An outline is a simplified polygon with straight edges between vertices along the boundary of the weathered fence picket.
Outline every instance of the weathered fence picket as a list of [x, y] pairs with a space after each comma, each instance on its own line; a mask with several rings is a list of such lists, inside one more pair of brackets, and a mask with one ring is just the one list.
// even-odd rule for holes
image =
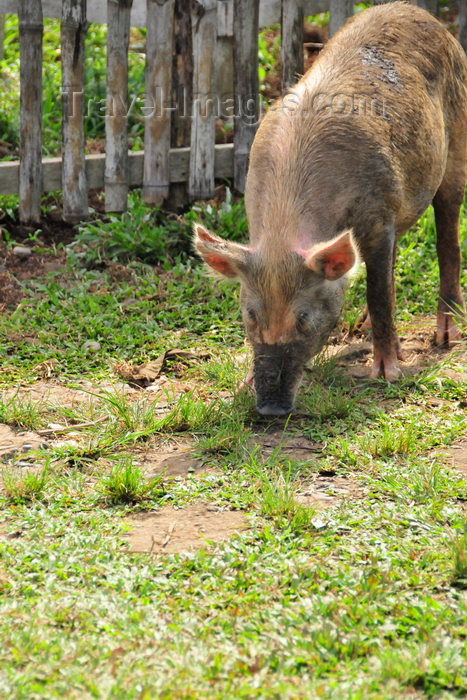
[[235, 111], [234, 124], [234, 186], [240, 192], [244, 191], [250, 151], [259, 119], [259, 103], [258, 94], [259, 90], [257, 61], [258, 45], [259, 0], [234, 0], [234, 56], [234, 107]]
[[174, 0], [147, 0], [147, 16], [145, 94], [148, 112], [145, 116], [144, 133], [144, 153], [143, 200], [150, 205], [161, 205], [168, 195], [170, 182], [169, 162], [170, 142], [171, 111], [167, 104], [172, 92], [172, 47], [174, 12]]
[[[172, 71], [171, 116], [171, 147], [176, 148], [189, 148], [191, 141], [191, 120], [188, 116], [192, 114], [193, 80], [193, 37], [191, 17], [191, 13], [186, 11], [186, 0], [175, 0]], [[188, 182], [175, 182], [170, 169], [169, 205], [176, 211], [184, 207], [188, 200]]]
[[190, 168], [188, 191], [191, 199], [212, 197], [214, 193], [215, 106], [213, 102], [214, 94], [214, 62], [217, 32], [217, 0], [198, 0], [192, 6], [193, 56], [193, 105], [191, 135]]
[[63, 219], [71, 223], [84, 218], [88, 212], [88, 197], [85, 167], [84, 102], [84, 47], [86, 28], [86, 0], [63, 0], [61, 26], [62, 88], [62, 173]]
[[39, 221], [42, 189], [42, 136], [41, 132], [42, 120], [42, 45], [43, 25], [41, 0], [20, 0], [18, 8], [20, 47], [20, 151], [21, 155], [19, 171], [19, 216], [21, 221], [26, 223]]
[[329, 37], [332, 37], [338, 30], [353, 13], [353, 0], [330, 0], [329, 4], [330, 8]]
[[107, 38], [107, 94], [106, 139], [105, 194], [105, 211], [122, 211], [126, 210], [129, 184], [128, 179], [128, 143], [127, 124], [128, 102], [128, 56], [130, 25], [130, 16], [132, 0], [107, 0], [108, 31]]
[[303, 0], [296, 0], [296, 2], [282, 2], [281, 29], [281, 52], [282, 86], [283, 90], [295, 83], [297, 79], [303, 72], [304, 63], [303, 58], [303, 24], [304, 20], [303, 5]]

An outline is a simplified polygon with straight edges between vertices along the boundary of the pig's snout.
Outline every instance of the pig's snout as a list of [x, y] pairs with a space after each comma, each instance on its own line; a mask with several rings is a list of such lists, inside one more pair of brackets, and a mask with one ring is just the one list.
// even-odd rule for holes
[[265, 416], [283, 416], [287, 415], [291, 413], [294, 407], [293, 405], [288, 406], [290, 407], [285, 407], [272, 404], [260, 405], [257, 404], [256, 408], [259, 414]]
[[284, 391], [286, 382], [282, 375], [282, 370], [278, 368], [276, 372], [268, 370], [260, 372], [255, 369], [255, 387], [257, 400], [256, 405], [256, 409], [261, 415], [268, 416], [281, 416], [289, 414], [294, 409], [293, 400], [293, 396], [290, 396], [290, 392]]
[[264, 345], [255, 347], [254, 374], [254, 383], [256, 395], [256, 409], [262, 416], [284, 416], [290, 414], [293, 410], [296, 391], [302, 375], [304, 363], [294, 344], [284, 345]]

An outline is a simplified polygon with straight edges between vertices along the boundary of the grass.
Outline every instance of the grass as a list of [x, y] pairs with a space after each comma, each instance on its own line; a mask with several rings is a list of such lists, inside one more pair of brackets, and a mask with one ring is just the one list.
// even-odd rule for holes
[[44, 414], [46, 411], [46, 402], [42, 401], [34, 402], [16, 392], [12, 395], [6, 398], [0, 397], [0, 422], [9, 424], [11, 426], [17, 428], [36, 429], [44, 426]]
[[46, 462], [40, 471], [25, 469], [15, 465], [2, 468], [2, 474], [3, 486], [8, 502], [16, 505], [19, 504], [39, 500], [43, 497], [45, 488], [48, 480], [48, 466]]
[[[467, 435], [465, 352], [440, 358], [421, 373], [392, 385], [353, 379], [334, 361], [319, 356], [303, 382], [296, 414], [286, 422], [258, 418], [249, 389], [238, 387], [250, 364], [241, 324], [238, 287], [208, 279], [190, 253], [190, 225], [197, 219], [234, 241], [246, 239], [245, 208], [228, 195], [220, 206], [198, 205], [178, 219], [144, 206], [137, 190], [131, 194], [128, 213], [85, 222], [67, 249], [64, 269], [21, 282], [25, 297], [18, 305], [3, 310], [0, 319], [0, 424], [10, 426], [20, 442], [25, 430], [43, 431], [52, 423], [64, 426], [63, 432], [46, 436], [47, 448], [6, 459], [0, 476], [0, 696], [14, 699], [65, 698], [318, 698], [362, 700], [405, 698], [453, 698], [466, 696], [467, 485], [447, 449]], [[223, 512], [244, 511], [249, 528], [217, 545], [169, 555], [129, 552], [126, 536], [133, 513], [171, 510], [175, 523], [184, 524], [190, 506], [205, 507], [221, 526]], [[438, 288], [434, 217], [430, 209], [400, 242], [396, 272], [398, 325], [404, 331], [434, 322]], [[47, 20], [44, 49], [48, 68], [44, 78], [44, 155], [55, 154], [60, 145], [59, 66], [55, 50], [58, 22]], [[15, 18], [7, 16], [5, 61], [1, 64], [5, 116], [0, 117], [0, 139], [18, 148], [18, 51]], [[89, 27], [86, 81], [94, 98], [85, 120], [88, 138], [102, 139], [104, 123], [97, 107], [104, 94], [103, 28]], [[118, 366], [153, 361], [170, 348], [190, 349], [195, 359], [168, 363], [150, 388], [123, 386]], [[355, 326], [364, 304], [365, 278], [362, 270], [352, 282], [336, 337], [340, 340]], [[264, 83], [279, 54], [279, 42], [260, 37], [260, 80]], [[164, 465], [166, 453], [181, 458], [187, 451], [201, 468], [174, 478]], [[467, 291], [467, 206], [461, 216], [463, 290]], [[50, 398], [35, 401], [23, 391], [39, 379], [53, 390]], [[132, 53], [131, 76], [135, 92], [142, 84], [142, 55]], [[85, 397], [82, 401], [53, 398], [55, 383]], [[130, 120], [132, 148], [140, 148], [141, 125], [135, 113]], [[3, 198], [0, 207], [14, 217], [18, 198]], [[40, 378], [43, 362], [53, 368], [50, 380]], [[328, 500], [302, 498], [319, 490]], [[100, 349], [86, 350], [86, 341], [97, 341]]]
[[[64, 426], [62, 433], [46, 435], [47, 448], [7, 461], [0, 480], [0, 696], [12, 698], [287, 698], [462, 698], [467, 692], [465, 664], [466, 574], [465, 506], [467, 486], [445, 450], [467, 434], [465, 354], [442, 356], [419, 374], [392, 385], [355, 379], [322, 355], [306, 373], [295, 414], [286, 422], [260, 418], [254, 411], [252, 392], [239, 386], [250, 362], [241, 325], [237, 287], [208, 279], [197, 262], [188, 257], [187, 232], [193, 217], [237, 241], [246, 235], [243, 206], [229, 199], [220, 208], [200, 206], [179, 221], [146, 209], [133, 192], [128, 215], [85, 224], [68, 250], [64, 269], [23, 282], [25, 298], [18, 306], [5, 309], [0, 320], [1, 385], [0, 420], [20, 435], [26, 430], [46, 430], [51, 423]], [[176, 526], [184, 524], [191, 508], [206, 509], [221, 527], [223, 512], [243, 511], [249, 529], [209, 548], [172, 554], [128, 552], [127, 525], [135, 512], [172, 513]], [[399, 242], [397, 320], [403, 332], [434, 321], [438, 281], [431, 211]], [[149, 388], [128, 386], [117, 373], [120, 364], [154, 361], [169, 348], [190, 349], [191, 357], [167, 363]], [[353, 280], [336, 337], [344, 338], [363, 307], [364, 275]], [[36, 402], [24, 390], [40, 376], [38, 366], [53, 359], [50, 396]], [[170, 474], [164, 461], [169, 453], [174, 464], [188, 453], [198, 466], [183, 476]], [[69, 401], [53, 391], [57, 383], [71, 392]], [[82, 348], [87, 340], [99, 341], [100, 350]], [[466, 210], [461, 223], [463, 242], [467, 233]]]
[[453, 583], [457, 588], [467, 588], [467, 522], [464, 526], [463, 531], [457, 534], [453, 543], [454, 562]]
[[124, 459], [113, 466], [109, 474], [101, 478], [98, 487], [101, 492], [103, 500], [113, 505], [125, 503], [130, 504], [140, 503], [152, 497], [160, 497], [165, 493], [161, 487], [162, 477], [146, 479], [138, 465], [134, 464], [131, 459]]

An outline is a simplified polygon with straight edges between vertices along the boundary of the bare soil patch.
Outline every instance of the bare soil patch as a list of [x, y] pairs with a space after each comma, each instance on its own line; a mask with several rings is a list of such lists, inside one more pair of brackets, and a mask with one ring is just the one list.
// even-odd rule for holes
[[452, 446], [449, 451], [449, 460], [452, 467], [459, 472], [467, 480], [467, 437]]
[[330, 473], [315, 473], [310, 476], [311, 482], [304, 491], [297, 494], [297, 501], [303, 505], [314, 507], [318, 510], [337, 505], [344, 500], [351, 501], [355, 501], [364, 498], [367, 493], [367, 490], [364, 485], [364, 480], [355, 477], [339, 475]]
[[157, 446], [147, 446], [137, 447], [134, 453], [139, 462], [142, 469], [148, 478], [154, 477], [160, 475], [167, 477], [184, 477], [200, 473], [206, 470], [201, 459], [195, 453], [192, 442], [186, 441], [180, 441], [175, 443], [164, 443]]
[[[14, 307], [27, 295], [20, 283], [43, 276], [49, 272], [58, 271], [65, 267], [66, 253], [62, 246], [72, 241], [76, 235], [76, 228], [62, 221], [59, 215], [53, 212], [48, 212], [41, 217], [40, 225], [27, 225], [21, 224], [14, 218], [0, 211], [0, 243], [0, 311]], [[14, 246], [9, 246], [3, 241], [7, 239], [19, 244], [30, 251], [30, 256], [18, 255], [14, 252]], [[35, 233], [39, 228], [41, 233], [36, 238]]]
[[[410, 328], [402, 329], [399, 336], [403, 358], [400, 363], [400, 367], [404, 376], [415, 376], [430, 367], [444, 361], [456, 364], [456, 368], [448, 367], [440, 367], [439, 374], [454, 381], [467, 381], [467, 371], [463, 369], [467, 364], [467, 339], [452, 344], [450, 348], [435, 346], [434, 339], [435, 317], [432, 318], [424, 318], [412, 324]], [[327, 357], [335, 358], [337, 365], [345, 368], [351, 376], [358, 379], [369, 378], [372, 365], [372, 344], [368, 337], [360, 338], [354, 337], [351, 342], [337, 344], [328, 346], [326, 353]]]
[[324, 446], [320, 443], [314, 442], [302, 435], [286, 435], [282, 429], [274, 429], [264, 433], [259, 433], [254, 435], [254, 445], [260, 447], [261, 454], [268, 458], [275, 450], [280, 450], [281, 458], [312, 462], [315, 455], [321, 455]]
[[99, 382], [95, 383], [88, 381], [77, 382], [75, 387], [66, 386], [58, 382], [43, 380], [30, 385], [9, 389], [2, 391], [2, 395], [5, 400], [18, 396], [33, 403], [44, 404], [50, 406], [65, 406], [71, 408], [84, 402], [92, 404], [97, 404], [103, 400], [97, 396], [105, 391], [138, 397], [139, 391], [124, 383]]
[[35, 432], [29, 431], [24, 431], [16, 432], [6, 424], [0, 424], [0, 460], [4, 461], [5, 459], [14, 455], [26, 455], [30, 452], [46, 446], [43, 438]]
[[193, 504], [181, 509], [176, 509], [168, 505], [156, 513], [145, 513], [139, 514], [126, 521], [132, 528], [125, 536], [128, 542], [129, 552], [148, 552], [153, 554], [176, 553], [198, 549], [211, 543], [218, 543], [228, 539], [234, 534], [246, 530], [249, 525], [245, 514], [240, 511], [228, 511], [209, 504]]

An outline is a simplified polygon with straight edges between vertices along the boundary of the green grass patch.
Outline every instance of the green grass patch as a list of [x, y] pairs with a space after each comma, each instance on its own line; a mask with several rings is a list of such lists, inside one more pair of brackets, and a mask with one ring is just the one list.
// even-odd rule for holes
[[[2, 385], [0, 420], [17, 434], [46, 428], [52, 422], [66, 426], [62, 434], [46, 436], [47, 447], [34, 453], [5, 459], [0, 488], [0, 695], [10, 698], [202, 698], [341, 698], [385, 700], [402, 697], [453, 698], [465, 696], [466, 583], [465, 482], [449, 449], [467, 435], [465, 354], [441, 356], [426, 369], [393, 385], [354, 379], [336, 361], [319, 357], [305, 375], [295, 414], [285, 422], [258, 417], [251, 390], [241, 385], [250, 360], [244, 342], [237, 287], [208, 279], [198, 262], [188, 257], [189, 225], [197, 218], [227, 237], [244, 241], [246, 226], [243, 205], [228, 198], [223, 207], [199, 207], [178, 221], [144, 207], [137, 192], [131, 195], [129, 214], [86, 223], [68, 249], [66, 268], [22, 283], [26, 297], [17, 307], [4, 310], [0, 322]], [[171, 554], [129, 552], [126, 534], [134, 512], [170, 516], [167, 542], [197, 507], [222, 527], [224, 514], [243, 510], [250, 528], [217, 545]], [[416, 326], [435, 316], [437, 281], [434, 231], [430, 212], [400, 241], [397, 272], [399, 322]], [[153, 361], [170, 348], [192, 349], [193, 359], [167, 362], [151, 387], [124, 391], [118, 365]], [[83, 401], [36, 400], [23, 389], [40, 378], [44, 386], [68, 385]], [[347, 331], [363, 307], [364, 277], [357, 277], [349, 291], [340, 330]], [[170, 476], [163, 460], [170, 454], [172, 467], [188, 453], [197, 469]], [[53, 375], [44, 380], [40, 367], [47, 361]], [[195, 525], [204, 533], [202, 515]], [[465, 238], [466, 212], [460, 225]]]

